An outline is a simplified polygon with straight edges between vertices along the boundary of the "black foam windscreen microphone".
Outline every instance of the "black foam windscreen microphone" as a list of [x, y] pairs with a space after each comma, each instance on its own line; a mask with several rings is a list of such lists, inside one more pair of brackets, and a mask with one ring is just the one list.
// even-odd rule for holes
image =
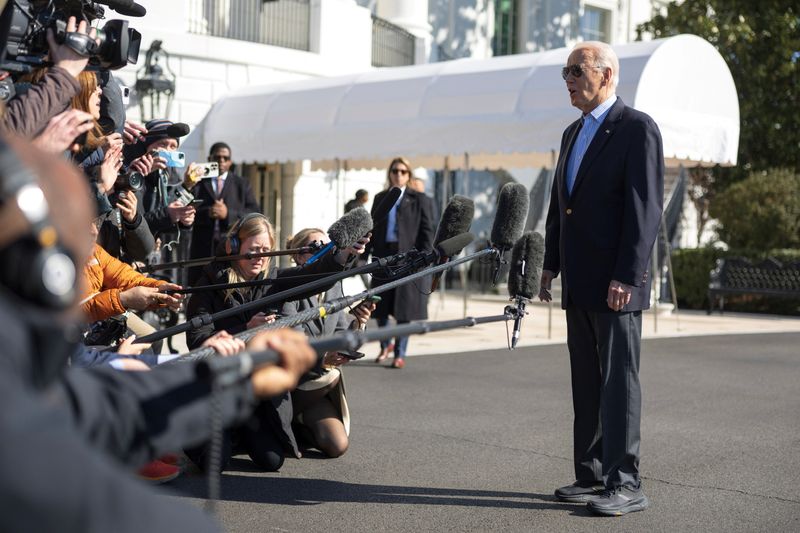
[[138, 4], [131, 0], [101, 0], [97, 2], [106, 5], [118, 13], [128, 16], [140, 17], [145, 15], [146, 11], [145, 7]]
[[525, 312], [525, 300], [530, 300], [538, 293], [543, 265], [545, 245], [543, 236], [536, 232], [528, 231], [513, 246], [512, 251], [508, 283], [509, 296], [516, 301], [517, 308], [511, 342], [512, 349], [515, 347], [520, 337], [521, 325]]
[[311, 264], [327, 253], [335, 246], [340, 250], [352, 246], [361, 238], [368, 234], [373, 226], [373, 221], [371, 215], [362, 207], [358, 207], [348, 212], [330, 226], [328, 230], [328, 235], [331, 241], [305, 263], [307, 265]]
[[[448, 203], [441, 216], [434, 240], [434, 247], [446, 240], [469, 231], [474, 216], [475, 209], [473, 200], [467, 197], [459, 195], [454, 195]], [[431, 293], [436, 290], [442, 276], [442, 272], [433, 275], [431, 286]], [[437, 264], [442, 264], [448, 261], [450, 256], [445, 255], [441, 257]]]
[[528, 192], [524, 185], [511, 182], [503, 186], [500, 191], [495, 218], [491, 232], [491, 243], [497, 248], [503, 250], [511, 249], [522, 235], [529, 208], [529, 197]]
[[504, 255], [507, 250], [511, 249], [522, 234], [529, 209], [529, 196], [526, 188], [518, 183], [511, 182], [502, 187], [499, 194], [496, 213], [491, 232], [491, 245], [498, 250], [495, 260], [495, 266], [493, 276], [493, 284], [497, 284], [500, 275], [501, 267], [504, 262]]
[[401, 195], [403, 190], [398, 187], [392, 187], [383, 197], [378, 205], [373, 208], [372, 213], [373, 223], [377, 225], [382, 223], [387, 219], [390, 212]]

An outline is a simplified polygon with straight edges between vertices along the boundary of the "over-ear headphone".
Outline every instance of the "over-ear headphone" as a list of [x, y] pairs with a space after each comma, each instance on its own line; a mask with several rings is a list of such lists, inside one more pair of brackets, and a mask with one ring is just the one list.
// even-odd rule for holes
[[56, 310], [65, 309], [74, 303], [77, 295], [77, 267], [70, 253], [60, 244], [58, 234], [49, 217], [49, 204], [32, 171], [26, 167], [9, 145], [0, 139], [0, 206], [12, 201], [22, 214], [29, 226], [29, 231], [0, 249], [0, 283], [21, 297], [44, 307]]
[[239, 233], [243, 225], [250, 220], [258, 218], [264, 219], [268, 224], [269, 222], [267, 217], [261, 213], [253, 212], [255, 213], [250, 213], [240, 218], [228, 232], [225, 241], [225, 250], [227, 255], [240, 255], [241, 241]]

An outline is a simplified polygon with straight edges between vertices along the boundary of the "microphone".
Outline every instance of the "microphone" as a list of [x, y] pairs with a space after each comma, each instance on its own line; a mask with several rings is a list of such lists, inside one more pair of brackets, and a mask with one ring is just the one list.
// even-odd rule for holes
[[392, 187], [382, 199], [380, 203], [373, 207], [372, 212], [373, 223], [376, 225], [383, 223], [388, 217], [389, 213], [403, 192], [399, 187]]
[[328, 230], [328, 236], [332, 240], [307, 261], [305, 265], [310, 265], [325, 255], [335, 246], [341, 249], [351, 246], [370, 231], [373, 226], [373, 220], [369, 213], [363, 207], [359, 207], [352, 210], [344, 215], [330, 226]]
[[505, 252], [513, 247], [522, 235], [529, 208], [529, 197], [527, 189], [522, 184], [511, 182], [502, 187], [498, 199], [497, 210], [491, 232], [491, 245], [498, 250], [495, 269], [493, 277], [493, 284], [497, 284]]
[[145, 7], [138, 4], [131, 0], [101, 0], [97, 3], [103, 4], [120, 14], [129, 16], [140, 17], [145, 15], [146, 11]]
[[508, 284], [508, 290], [510, 298], [516, 301], [516, 308], [513, 332], [511, 342], [511, 348], [514, 349], [520, 337], [521, 324], [525, 314], [526, 301], [530, 300], [537, 294], [543, 266], [545, 244], [542, 235], [536, 232], [528, 231], [514, 245], [512, 251]]
[[[459, 195], [454, 195], [449, 202], [441, 216], [434, 240], [434, 248], [436, 248], [440, 243], [460, 234], [468, 232], [474, 217], [474, 204], [473, 200], [467, 197]], [[442, 276], [442, 272], [433, 276], [431, 286], [431, 293], [436, 290]], [[442, 264], [448, 262], [450, 255], [442, 255], [437, 263]]]

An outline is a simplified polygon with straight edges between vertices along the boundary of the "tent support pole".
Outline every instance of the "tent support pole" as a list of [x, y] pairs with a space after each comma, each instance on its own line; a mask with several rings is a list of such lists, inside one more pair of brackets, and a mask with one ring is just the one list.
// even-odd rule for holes
[[[463, 292], [463, 318], [467, 318], [468, 296], [468, 266], [465, 264], [461, 266], [461, 277]], [[464, 196], [469, 197], [469, 187], [470, 169], [469, 154], [465, 152], [464, 155], [464, 173], [462, 177], [463, 181], [463, 186]]]
[[[449, 186], [449, 173], [450, 171], [449, 156], [445, 156], [443, 164], [442, 181], [441, 186], [442, 196], [441, 211], [443, 214], [449, 200], [448, 196]], [[440, 303], [440, 308], [444, 308], [445, 301], [446, 284], [447, 272], [445, 271], [442, 275], [439, 285]]]

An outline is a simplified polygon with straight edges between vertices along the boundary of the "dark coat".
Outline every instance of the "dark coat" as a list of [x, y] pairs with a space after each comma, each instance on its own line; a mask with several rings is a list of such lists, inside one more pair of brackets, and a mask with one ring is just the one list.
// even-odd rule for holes
[[[0, 497], [14, 505], [4, 505], [3, 529], [9, 531], [114, 532], [171, 532], [189, 530], [196, 533], [218, 530], [201, 510], [176, 502], [135, 479], [131, 470], [168, 452], [210, 438], [208, 419], [210, 391], [209, 385], [196, 379], [194, 364], [176, 365], [147, 372], [122, 372], [109, 368], [85, 369], [67, 367], [67, 360], [76, 348], [65, 341], [65, 332], [57, 328], [58, 318], [9, 295], [0, 290], [0, 319], [4, 325], [0, 338], [0, 435], [4, 436], [0, 456], [3, 475], [0, 481]], [[225, 388], [218, 396], [224, 426], [243, 422], [256, 404], [251, 386]]]
[[[435, 223], [433, 218], [432, 203], [428, 197], [407, 187], [401, 199], [397, 214], [398, 234], [398, 251], [403, 252], [415, 248], [421, 251], [426, 251], [432, 249], [435, 230]], [[379, 303], [373, 315], [376, 319], [392, 315], [399, 321], [406, 321], [427, 319], [427, 293], [430, 289], [430, 279], [403, 285], [394, 290], [394, 296], [390, 295]], [[378, 259], [391, 255], [386, 242], [387, 220], [375, 221], [372, 238], [367, 252]], [[381, 202], [387, 191], [382, 191], [375, 196], [372, 215], [375, 216], [375, 209]], [[374, 280], [373, 285], [380, 284]]]
[[586, 151], [578, 171], [572, 194], [568, 194], [565, 183], [567, 162], [580, 125], [580, 120], [571, 124], [564, 133], [554, 179], [546, 225], [546, 248], [543, 268], [562, 275], [562, 307], [570, 301], [579, 307], [593, 312], [612, 312], [606, 301], [610, 280], [616, 280], [635, 287], [630, 302], [622, 311], [635, 311], [649, 308], [650, 282], [649, 268], [651, 253], [658, 231], [662, 212], [664, 164], [661, 136], [656, 124], [649, 116], [626, 106], [619, 98], [611, 108]]
[[[137, 217], [131, 224], [121, 216], [121, 211], [117, 207], [105, 214], [99, 233], [97, 241], [110, 255], [128, 263], [136, 261], [145, 262], [155, 246], [155, 240], [144, 218], [141, 205], [137, 203]], [[114, 197], [115, 204], [117, 194], [115, 192]]]
[[[197, 210], [192, 232], [192, 239], [190, 251], [190, 258], [206, 257], [213, 255], [218, 243], [213, 240], [215, 219], [210, 218], [210, 210], [217, 198], [212, 181], [217, 178], [210, 179], [202, 179], [192, 190], [193, 195], [204, 202]], [[244, 215], [255, 212], [261, 212], [249, 182], [244, 178], [229, 172], [223, 188], [221, 197], [228, 209], [228, 217], [219, 221], [220, 233], [223, 237], [234, 223]]]
[[[306, 335], [311, 338], [317, 338], [331, 335], [339, 331], [347, 329], [354, 319], [353, 315], [345, 311], [340, 311], [332, 315], [329, 315], [324, 318], [318, 318], [299, 326]], [[280, 313], [284, 316], [292, 316], [306, 311], [310, 309], [319, 307], [319, 302], [316, 295], [311, 297], [302, 299], [284, 302]], [[341, 283], [338, 283], [325, 292], [324, 302], [331, 301], [343, 296]]]

